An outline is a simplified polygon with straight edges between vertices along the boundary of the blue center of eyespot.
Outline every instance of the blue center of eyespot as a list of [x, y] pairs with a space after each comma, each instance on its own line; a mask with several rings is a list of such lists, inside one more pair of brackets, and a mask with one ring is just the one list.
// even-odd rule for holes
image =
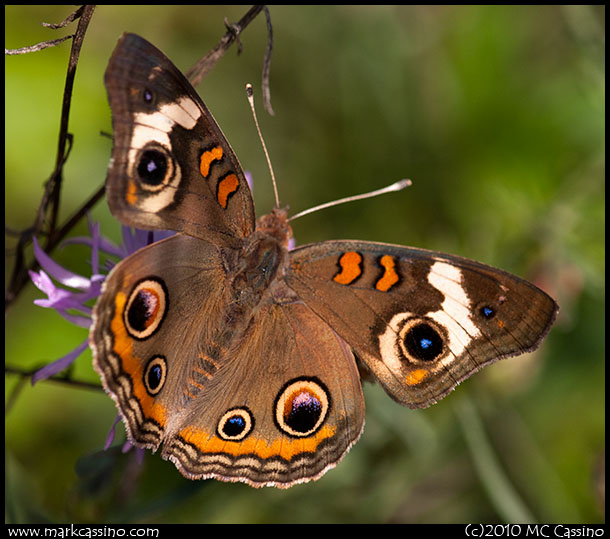
[[480, 310], [481, 314], [487, 319], [492, 318], [495, 314], [495, 310], [488, 306], [483, 306]]
[[422, 322], [410, 328], [404, 337], [404, 344], [410, 355], [417, 360], [426, 361], [434, 361], [443, 351], [443, 340], [441, 336], [434, 327], [427, 323]]
[[226, 421], [222, 430], [226, 436], [236, 436], [242, 433], [246, 426], [246, 423], [243, 417], [239, 415], [236, 415], [231, 417]]
[[424, 338], [425, 339], [421, 339], [420, 344], [421, 348], [423, 349], [427, 349], [431, 347], [432, 345], [432, 341]]
[[155, 365], [149, 370], [148, 375], [148, 381], [149, 387], [153, 390], [157, 388], [161, 381], [162, 377], [162, 370], [159, 365]]
[[148, 394], [153, 397], [157, 395], [162, 389], [166, 379], [167, 362], [163, 356], [153, 356], [148, 363], [143, 376], [143, 381]]
[[153, 186], [160, 185], [164, 179], [168, 168], [168, 161], [164, 154], [159, 151], [154, 149], [150, 149], [143, 152], [139, 160], [137, 168], [138, 176], [143, 183]]

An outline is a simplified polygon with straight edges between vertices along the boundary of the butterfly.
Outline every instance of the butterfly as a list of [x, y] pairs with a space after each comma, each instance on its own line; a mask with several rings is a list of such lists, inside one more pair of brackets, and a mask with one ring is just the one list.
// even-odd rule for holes
[[318, 478], [337, 464], [362, 434], [365, 417], [361, 372], [375, 379], [393, 400], [411, 408], [427, 407], [448, 394], [461, 381], [496, 360], [534, 350], [549, 331], [559, 306], [538, 287], [509, 273], [461, 257], [416, 248], [365, 241], [331, 240], [288, 249], [292, 234], [287, 211], [278, 207], [256, 220], [252, 195], [240, 163], [210, 112], [188, 81], [164, 54], [138, 35], [125, 34], [116, 46], [104, 77], [112, 112], [114, 140], [106, 187], [109, 208], [121, 223], [141, 229], [175, 230], [177, 234], [141, 249], [116, 265], [108, 276], [95, 308], [90, 340], [95, 367], [124, 420], [129, 438], [135, 445], [161, 451], [186, 478], [245, 482], [252, 486], [287, 487]]

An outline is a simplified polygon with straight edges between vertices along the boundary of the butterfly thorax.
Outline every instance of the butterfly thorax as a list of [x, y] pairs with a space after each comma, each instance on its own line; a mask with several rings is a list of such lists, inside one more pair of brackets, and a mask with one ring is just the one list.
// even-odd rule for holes
[[252, 309], [260, 303], [265, 295], [271, 294], [275, 297], [279, 294], [278, 300], [286, 294], [285, 286], [280, 285], [288, 264], [288, 243], [293, 234], [288, 222], [286, 210], [274, 209], [270, 214], [264, 216], [259, 219], [254, 233], [246, 239], [238, 257], [238, 261], [233, 276], [232, 284], [236, 300], [236, 309]]
[[269, 236], [274, 238], [287, 250], [289, 241], [293, 235], [291, 227], [288, 221], [287, 212], [285, 209], [274, 208], [270, 214], [264, 215], [257, 220], [256, 226], [255, 237], [257, 233], [263, 236]]

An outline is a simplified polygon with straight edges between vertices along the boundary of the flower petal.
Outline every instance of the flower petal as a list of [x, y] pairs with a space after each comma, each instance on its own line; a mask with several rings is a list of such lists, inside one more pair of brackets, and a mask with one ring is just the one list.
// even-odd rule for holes
[[104, 447], [104, 450], [108, 450], [114, 440], [115, 436], [115, 429], [117, 425], [121, 420], [121, 415], [117, 415], [114, 422], [109, 431], [106, 440]]
[[62, 267], [49, 257], [40, 246], [35, 238], [33, 238], [34, 252], [36, 258], [44, 270], [61, 283], [72, 288], [85, 289], [89, 287], [89, 280]]
[[65, 356], [45, 366], [37, 371], [32, 377], [31, 381], [32, 385], [41, 380], [47, 379], [68, 367], [88, 346], [88, 340], [85, 340], [82, 344]]

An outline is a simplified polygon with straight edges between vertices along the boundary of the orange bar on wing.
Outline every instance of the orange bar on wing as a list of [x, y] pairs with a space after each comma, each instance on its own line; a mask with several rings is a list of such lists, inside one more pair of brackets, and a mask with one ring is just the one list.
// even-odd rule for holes
[[193, 445], [204, 454], [226, 454], [234, 456], [253, 455], [261, 459], [267, 459], [275, 457], [280, 457], [286, 460], [290, 460], [297, 455], [305, 453], [313, 453], [322, 441], [335, 435], [337, 428], [326, 425], [311, 437], [292, 440], [279, 436], [274, 440], [269, 440], [252, 436], [243, 441], [236, 442], [223, 440], [214, 434], [195, 427], [187, 427], [178, 433], [186, 442]]
[[223, 155], [223, 151], [221, 146], [217, 146], [208, 151], [203, 152], [200, 159], [200, 171], [203, 177], [207, 179], [209, 175], [211, 165], [213, 161], [222, 159]]
[[127, 191], [125, 195], [126, 201], [129, 205], [133, 205], [132, 206], [136, 204], [138, 199], [137, 194], [137, 188], [135, 183], [132, 179], [128, 183]]
[[385, 269], [383, 276], [377, 281], [376, 285], [376, 289], [383, 292], [387, 292], [400, 280], [396, 271], [396, 267], [394, 258], [388, 255], [381, 256], [380, 262], [381, 266]]
[[224, 208], [226, 209], [228, 202], [229, 197], [236, 191], [239, 185], [239, 180], [235, 174], [229, 174], [221, 180], [218, 185], [217, 196], [218, 203]]
[[361, 265], [362, 261], [362, 255], [354, 251], [343, 253], [343, 255], [339, 258], [339, 264], [342, 270], [334, 276], [333, 279], [337, 283], [346, 285], [351, 283], [361, 275], [362, 271]]

